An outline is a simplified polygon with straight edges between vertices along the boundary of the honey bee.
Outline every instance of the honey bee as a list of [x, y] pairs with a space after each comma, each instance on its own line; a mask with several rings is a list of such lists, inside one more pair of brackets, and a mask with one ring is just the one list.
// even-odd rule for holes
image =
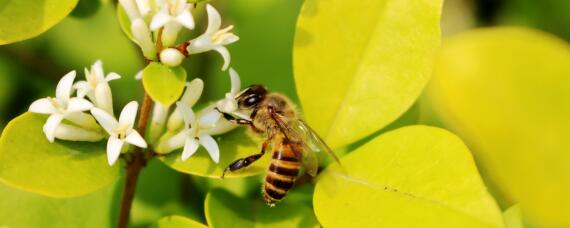
[[277, 93], [269, 92], [261, 85], [254, 85], [249, 87], [236, 97], [239, 109], [237, 110], [249, 113], [249, 119], [237, 117], [229, 113], [221, 112], [224, 118], [231, 122], [249, 126], [253, 131], [264, 135], [265, 139], [262, 144], [260, 152], [247, 157], [241, 158], [233, 162], [223, 171], [222, 179], [227, 172], [233, 172], [249, 166], [263, 156], [271, 143], [272, 145], [272, 157], [270, 165], [266, 173], [262, 190], [263, 198], [268, 205], [273, 206], [286, 196], [287, 192], [293, 187], [298, 176], [301, 165], [305, 168], [305, 172], [314, 177], [318, 170], [318, 161], [314, 152], [325, 151], [339, 163], [339, 160], [327, 145], [315, 132], [312, 128], [299, 118], [294, 107], [287, 97]]

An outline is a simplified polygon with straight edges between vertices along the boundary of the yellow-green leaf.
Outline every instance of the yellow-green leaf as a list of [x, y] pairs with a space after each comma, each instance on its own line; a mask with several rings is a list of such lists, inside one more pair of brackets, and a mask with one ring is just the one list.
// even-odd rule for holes
[[206, 218], [210, 227], [214, 228], [219, 227], [269, 227], [273, 228], [280, 227], [286, 228], [295, 227], [320, 227], [310, 207], [303, 204], [297, 204], [282, 202], [273, 207], [268, 206], [261, 200], [261, 196], [255, 200], [235, 196], [221, 189], [214, 189], [206, 196], [205, 205]]
[[423, 126], [411, 126], [398, 129], [379, 136], [341, 159], [344, 170], [342, 172], [337, 164], [330, 166], [317, 183], [313, 200], [316, 214], [318, 219], [324, 227], [502, 227], [501, 213], [491, 195], [487, 192], [468, 149], [458, 137], [442, 129]]
[[122, 6], [121, 7], [120, 5], [116, 7], [116, 11], [117, 19], [119, 22], [120, 27], [127, 37], [134, 42], [135, 42], [135, 40], [132, 34], [131, 27], [131, 23], [130, 19], [127, 14], [124, 10]]
[[334, 147], [344, 146], [371, 134], [395, 120], [409, 108], [420, 94], [431, 74], [432, 57], [440, 41], [440, 16], [442, 0], [363, 0], [347, 2], [342, 0], [306, 0], [297, 24], [294, 51], [294, 71], [297, 90], [308, 122]]
[[57, 140], [53, 143], [49, 142], [42, 131], [42, 127], [48, 116], [30, 113], [26, 113], [11, 121], [4, 130], [0, 139], [0, 181], [13, 187], [53, 197], [74, 197], [98, 190], [114, 182], [119, 174], [119, 164], [110, 167], [107, 162], [104, 142], [100, 143], [88, 143], [63, 141]]
[[68, 15], [76, 5], [78, 0], [2, 0], [0, 3], [0, 45], [15, 42], [34, 37], [44, 32], [49, 29]]
[[[215, 137], [220, 149], [220, 160], [219, 164], [214, 163], [205, 149], [201, 146], [197, 152], [185, 161], [181, 161], [181, 150], [169, 154], [160, 158], [165, 163], [178, 171], [194, 175], [203, 176], [214, 178], [220, 178], [224, 169], [231, 163], [237, 159], [246, 157], [260, 152], [261, 146], [261, 142], [258, 138], [249, 136], [246, 132], [246, 128], [239, 128], [229, 133]], [[269, 161], [271, 156], [267, 154], [245, 169], [232, 173], [227, 173], [226, 178], [240, 177], [256, 175], [265, 171], [269, 165]]]
[[185, 84], [187, 75], [183, 67], [179, 66], [171, 68], [156, 62], [152, 62], [143, 70], [143, 85], [145, 90], [153, 100], [160, 103], [165, 106], [169, 106], [176, 102], [182, 94]]
[[508, 209], [504, 212], [503, 211], [503, 216], [506, 228], [524, 228], [525, 226], [523, 220], [522, 213], [519, 206], [518, 205], [514, 205]]
[[100, 190], [80, 197], [72, 198], [54, 198], [43, 196], [28, 192], [20, 191], [0, 183], [0, 195], [2, 199], [0, 202], [0, 226], [14, 228], [51, 228], [74, 227], [90, 228], [111, 227], [116, 227], [116, 218], [118, 214], [114, 207], [118, 205], [115, 197], [117, 184], [110, 185]]
[[481, 161], [481, 167], [504, 196], [513, 203], [519, 203], [521, 209], [529, 219], [541, 224], [570, 225], [570, 144], [567, 139], [570, 134], [570, 47], [566, 42], [555, 37], [538, 31], [512, 27], [502, 28], [484, 29], [461, 34], [447, 41], [436, 64], [433, 83], [430, 87], [428, 94], [433, 107], [446, 125], [458, 132], [472, 148], [477, 159]]
[[208, 228], [205, 225], [190, 219], [180, 216], [170, 216], [162, 218], [161, 219], [149, 227], [154, 228]]

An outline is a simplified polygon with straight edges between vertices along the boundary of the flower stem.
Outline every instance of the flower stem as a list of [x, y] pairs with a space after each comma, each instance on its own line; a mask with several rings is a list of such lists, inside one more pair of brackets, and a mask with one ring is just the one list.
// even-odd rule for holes
[[[151, 157], [146, 156], [142, 149], [143, 148], [135, 147], [132, 154], [132, 159], [127, 160], [127, 171], [125, 183], [123, 190], [119, 220], [118, 227], [121, 228], [126, 228], [128, 224], [130, 215], [131, 208], [135, 193], [137, 183], [140, 172], [143, 169], [147, 162]], [[145, 92], [141, 109], [141, 113], [138, 120], [137, 131], [144, 136], [146, 132], [146, 128], [148, 124], [149, 117], [152, 104], [152, 100], [149, 95]]]

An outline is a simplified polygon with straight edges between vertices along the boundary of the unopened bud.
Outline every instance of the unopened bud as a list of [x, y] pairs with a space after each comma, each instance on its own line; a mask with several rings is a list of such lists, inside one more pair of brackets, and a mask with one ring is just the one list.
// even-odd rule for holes
[[172, 48], [168, 48], [163, 50], [162, 50], [160, 54], [160, 61], [165, 65], [170, 67], [174, 67], [180, 65], [180, 64], [184, 58], [184, 56], [179, 50]]

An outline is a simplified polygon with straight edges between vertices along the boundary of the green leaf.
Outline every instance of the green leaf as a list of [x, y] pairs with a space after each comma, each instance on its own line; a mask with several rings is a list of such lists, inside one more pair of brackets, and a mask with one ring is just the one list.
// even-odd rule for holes
[[2, 25], [0, 29], [0, 45], [11, 43], [34, 37], [44, 32], [49, 29], [68, 15], [75, 6], [78, 0], [2, 0], [0, 3], [0, 24]]
[[270, 207], [260, 200], [251, 201], [245, 198], [235, 196], [221, 189], [213, 189], [207, 196], [205, 202], [205, 208], [206, 218], [210, 227], [273, 227], [282, 227], [286, 228], [293, 227], [320, 227], [310, 207], [302, 204], [290, 204], [283, 201], [274, 207]]
[[535, 223], [565, 226], [570, 225], [570, 203], [560, 203], [570, 201], [570, 158], [568, 138], [570, 134], [570, 76], [570, 47], [567, 42], [538, 31], [512, 27], [471, 31], [449, 39], [443, 49], [435, 67], [434, 76], [428, 95], [433, 107], [446, 125], [453, 129], [467, 141], [481, 165], [482, 173], [487, 174], [500, 193], [513, 203], [519, 203], [521, 209], [527, 217]]
[[317, 184], [313, 199], [315, 211], [318, 219], [324, 227], [498, 227], [502, 227], [502, 219], [500, 210], [482, 182], [469, 150], [458, 137], [442, 129], [423, 126], [410, 126], [391, 131], [376, 138], [341, 159], [342, 169], [336, 164], [329, 166]]
[[151, 228], [184, 228], [188, 227], [189, 228], [208, 228], [205, 225], [190, 219], [180, 216], [170, 216], [162, 218], [151, 226]]
[[57, 140], [53, 144], [48, 141], [42, 131], [42, 127], [48, 116], [30, 113], [26, 113], [11, 121], [4, 130], [0, 139], [0, 181], [17, 188], [53, 197], [74, 197], [98, 190], [114, 182], [118, 178], [120, 165], [108, 166], [105, 148], [105, 143], [88, 143], [61, 141]]
[[343, 1], [306, 0], [297, 24], [294, 52], [294, 72], [297, 89], [307, 121], [334, 148], [347, 145], [375, 132], [394, 121], [409, 108], [420, 94], [431, 74], [432, 58], [440, 43], [440, 16], [442, 0], [365, 0], [349, 2]]
[[179, 66], [171, 68], [156, 62], [152, 62], [143, 70], [143, 85], [146, 91], [153, 100], [160, 103], [165, 106], [170, 106], [179, 99], [184, 89], [187, 75], [185, 69]]
[[[194, 175], [216, 178], [220, 178], [224, 169], [232, 162], [236, 160], [260, 152], [261, 144], [259, 138], [250, 137], [246, 132], [246, 128], [239, 128], [229, 133], [215, 137], [220, 149], [220, 161], [218, 165], [214, 163], [205, 149], [201, 146], [197, 152], [186, 161], [182, 161], [180, 157], [181, 155], [180, 150], [159, 158], [172, 168], [178, 171]], [[263, 173], [269, 166], [270, 155], [266, 155], [245, 169], [237, 172], [227, 174], [226, 178], [250, 176]]]
[[56, 199], [27, 192], [17, 190], [0, 183], [0, 195], [2, 199], [0, 202], [0, 226], [5, 227], [36, 227], [49, 228], [72, 227], [83, 227], [87, 228], [112, 227], [116, 226], [116, 216], [119, 213], [114, 211], [114, 206], [118, 205], [114, 199], [116, 184], [108, 186], [96, 192], [83, 196], [75, 198]]
[[121, 30], [126, 34], [128, 38], [134, 42], [136, 42], [132, 34], [131, 29], [131, 23], [130, 19], [127, 14], [124, 10], [122, 6], [118, 5], [116, 8], [117, 18], [118, 19]]

